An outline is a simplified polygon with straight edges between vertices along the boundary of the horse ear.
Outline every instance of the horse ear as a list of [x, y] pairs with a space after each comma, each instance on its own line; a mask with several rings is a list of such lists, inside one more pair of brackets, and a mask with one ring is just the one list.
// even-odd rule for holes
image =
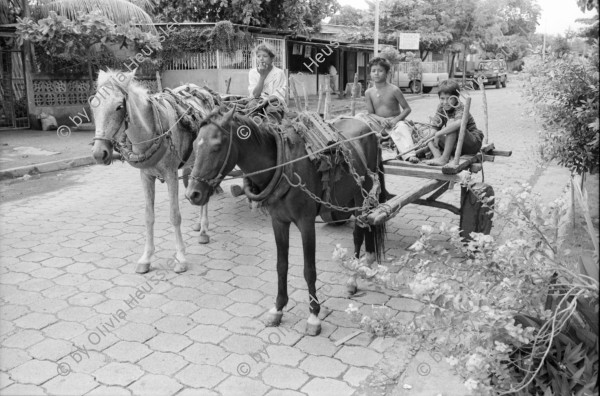
[[[235, 112], [235, 107], [233, 107], [232, 109], [224, 113], [223, 118], [222, 117], [223, 124], [227, 124], [232, 120], [234, 112]], [[223, 105], [221, 107], [221, 111], [223, 111], [227, 110], [227, 107]]]

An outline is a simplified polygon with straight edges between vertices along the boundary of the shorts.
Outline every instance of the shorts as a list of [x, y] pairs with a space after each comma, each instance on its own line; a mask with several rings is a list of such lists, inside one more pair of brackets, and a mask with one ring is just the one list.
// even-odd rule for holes
[[[467, 130], [464, 137], [461, 155], [473, 155], [478, 154], [482, 146], [483, 137], [483, 133], [479, 130], [475, 130], [471, 131]], [[440, 139], [439, 144], [440, 149], [444, 149], [444, 142]]]

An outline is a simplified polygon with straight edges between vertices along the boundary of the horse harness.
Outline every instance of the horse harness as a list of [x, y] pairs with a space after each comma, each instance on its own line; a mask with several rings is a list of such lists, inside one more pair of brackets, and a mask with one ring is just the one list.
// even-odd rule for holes
[[[132, 151], [133, 144], [124, 132], [119, 140], [102, 137], [94, 137], [93, 140], [102, 140], [111, 142], [116, 151], [120, 153], [123, 161], [140, 166], [151, 160], [162, 147], [163, 140], [167, 140], [169, 147], [180, 161], [179, 169], [185, 164], [193, 151], [193, 144], [198, 132], [198, 125], [202, 120], [198, 113], [198, 107], [189, 102], [184, 101], [181, 96], [188, 98], [197, 99], [206, 104], [206, 99], [197, 93], [193, 88], [186, 86], [184, 90], [176, 92], [166, 87], [159, 95], [153, 95], [148, 98], [152, 108], [154, 117], [159, 127], [159, 135], [151, 139], [136, 144], [152, 142], [151, 146], [142, 153], [137, 154]], [[180, 123], [183, 130], [191, 134], [191, 142], [183, 153], [183, 155], [179, 155], [172, 138], [172, 129]], [[162, 124], [159, 107], [168, 110], [164, 102], [168, 103], [174, 111], [177, 118], [174, 124], [169, 127], [166, 131]], [[123, 106], [126, 110], [128, 94], [125, 88], [118, 84], [112, 83], [124, 95]], [[129, 126], [129, 112], [127, 109], [123, 123], [126, 131]], [[218, 105], [219, 101], [212, 91], [209, 91], [213, 98], [213, 105]], [[159, 180], [164, 181], [159, 176]]]

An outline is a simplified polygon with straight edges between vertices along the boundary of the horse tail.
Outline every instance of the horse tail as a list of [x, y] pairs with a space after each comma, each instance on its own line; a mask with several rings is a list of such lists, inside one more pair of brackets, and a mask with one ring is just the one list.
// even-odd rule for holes
[[371, 226], [373, 234], [375, 251], [375, 257], [378, 264], [381, 264], [383, 255], [385, 250], [386, 229], [386, 225], [384, 221], [384, 223], [375, 226]]
[[[385, 248], [385, 242], [387, 230], [386, 229], [386, 223], [379, 224], [381, 225], [372, 226], [373, 230], [375, 250], [376, 260], [380, 265]], [[381, 153], [381, 148], [378, 148], [379, 151], [378, 156], [377, 172], [379, 180], [380, 186], [381, 191], [379, 195], [379, 203], [383, 203], [387, 201], [389, 193], [387, 191], [385, 187], [385, 179], [384, 168]]]

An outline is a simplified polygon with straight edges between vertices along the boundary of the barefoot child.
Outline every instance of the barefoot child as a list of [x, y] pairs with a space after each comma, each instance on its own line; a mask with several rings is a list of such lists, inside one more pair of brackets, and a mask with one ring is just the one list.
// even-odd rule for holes
[[[413, 141], [410, 127], [403, 120], [410, 114], [411, 109], [398, 87], [387, 82], [387, 77], [391, 66], [388, 60], [380, 57], [376, 57], [369, 62], [371, 78], [374, 83], [374, 87], [367, 89], [365, 96], [368, 114], [360, 114], [356, 117], [369, 124], [375, 122], [377, 131], [385, 127], [384, 136], [389, 134], [400, 152], [408, 151], [413, 145]], [[418, 161], [414, 155], [414, 151], [403, 156], [404, 160]]]
[[[430, 165], [441, 166], [448, 163], [451, 155], [455, 152], [462, 118], [464, 111], [464, 106], [459, 100], [459, 86], [454, 80], [446, 80], [439, 83], [438, 94], [440, 101], [436, 111], [433, 124], [435, 125], [434, 129], [438, 131], [444, 128], [453, 129], [455, 131], [435, 139], [428, 144], [434, 158], [424, 162]], [[462, 154], [477, 154], [482, 147], [483, 133], [477, 129], [473, 116], [469, 114], [462, 150]]]

